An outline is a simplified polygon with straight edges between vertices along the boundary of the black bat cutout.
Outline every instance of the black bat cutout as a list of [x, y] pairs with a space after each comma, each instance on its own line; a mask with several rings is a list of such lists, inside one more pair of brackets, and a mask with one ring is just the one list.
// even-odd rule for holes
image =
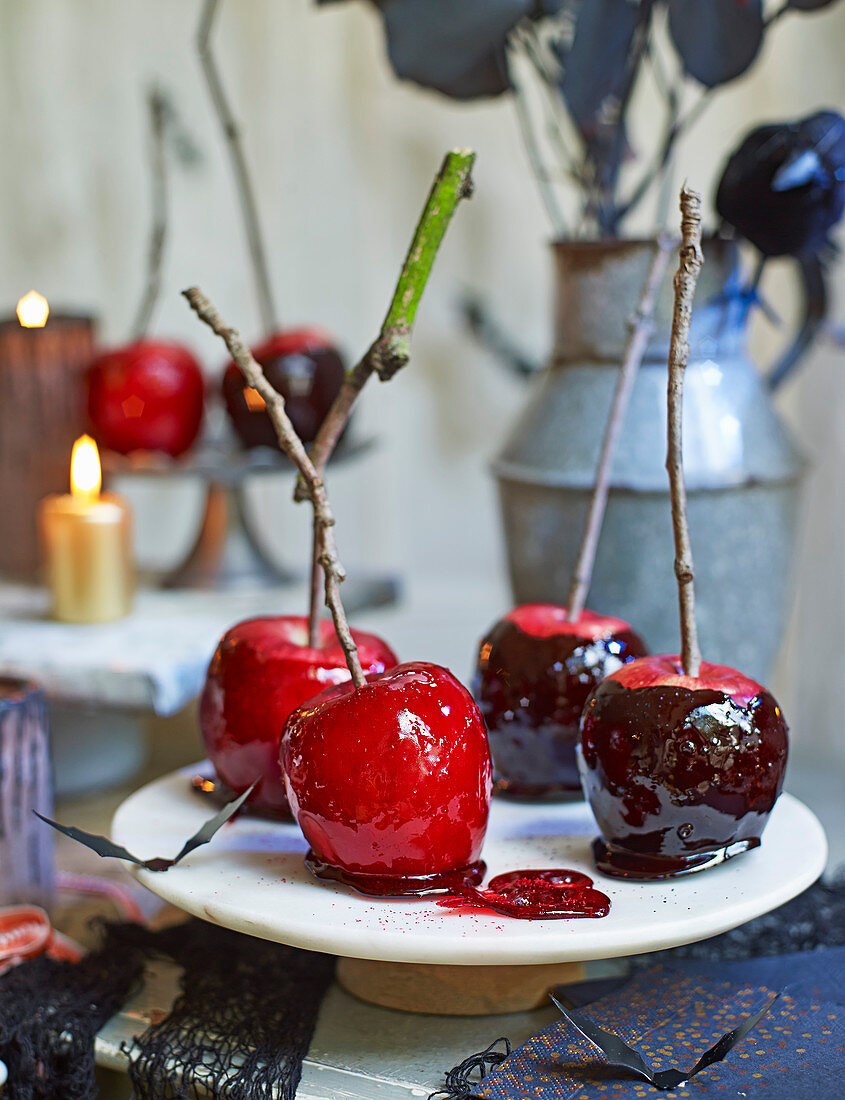
[[571, 1024], [586, 1038], [602, 1051], [611, 1066], [622, 1067], [651, 1084], [660, 1091], [670, 1090], [686, 1082], [700, 1071], [725, 1058], [731, 1049], [746, 1036], [771, 1009], [780, 994], [778, 993], [755, 1014], [747, 1018], [737, 1027], [724, 1035], [709, 1049], [703, 1054], [693, 1068], [687, 1071], [681, 1071], [677, 1069], [655, 1070], [650, 1069], [638, 1051], [626, 1043], [618, 1035], [604, 1029], [588, 1017], [577, 1011], [572, 1003], [564, 1003], [553, 994], [549, 994], [552, 1000]]
[[51, 820], [34, 810], [37, 817], [64, 835], [84, 845], [101, 857], [123, 859], [151, 872], [165, 872], [197, 848], [211, 841], [216, 833], [241, 807], [258, 782], [257, 780], [244, 793], [224, 806], [191, 837], [187, 840], [176, 857], [171, 859], [160, 857], [142, 860], [133, 855], [126, 849], [103, 836], [89, 833], [75, 827], [63, 825]]

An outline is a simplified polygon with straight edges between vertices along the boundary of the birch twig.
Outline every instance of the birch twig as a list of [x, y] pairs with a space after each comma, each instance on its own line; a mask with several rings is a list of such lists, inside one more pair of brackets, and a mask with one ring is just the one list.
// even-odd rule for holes
[[681, 661], [684, 674], [695, 677], [699, 674], [701, 659], [695, 615], [694, 584], [694, 569], [689, 532], [682, 448], [683, 392], [684, 378], [689, 356], [689, 336], [693, 297], [699, 273], [704, 261], [701, 246], [701, 198], [699, 194], [684, 187], [680, 196], [682, 241], [679, 266], [674, 278], [674, 307], [668, 367], [668, 413], [666, 466], [669, 477], [675, 553], [674, 568], [678, 587], [681, 636]]
[[240, 129], [229, 104], [211, 47], [210, 39], [221, 0], [204, 0], [197, 36], [197, 49], [212, 103], [224, 137], [230, 158], [253, 270], [261, 319], [265, 334], [269, 334], [278, 327], [268, 267], [253, 189], [240, 138]]
[[167, 210], [166, 167], [164, 143], [165, 119], [167, 105], [162, 91], [154, 86], [147, 97], [150, 117], [150, 151], [151, 163], [152, 219], [147, 265], [147, 278], [143, 297], [140, 303], [132, 328], [132, 341], [140, 340], [146, 335], [161, 288], [162, 261], [167, 234]]
[[340, 596], [340, 585], [345, 579], [345, 572], [339, 560], [333, 530], [335, 520], [323, 481], [287, 415], [284, 399], [268, 381], [263, 371], [236, 330], [226, 326], [216, 309], [197, 287], [182, 291], [192, 309], [224, 342], [233, 360], [241, 371], [247, 383], [257, 391], [263, 399], [282, 450], [295, 465], [304, 481], [314, 514], [315, 530], [319, 536], [320, 561], [324, 574], [325, 603], [331, 612], [338, 638], [343, 649], [354, 686], [359, 688], [366, 682]]
[[[393, 297], [378, 336], [355, 367], [348, 371], [341, 388], [326, 416], [310, 449], [311, 459], [321, 475], [347, 422], [359, 393], [372, 374], [376, 373], [382, 381], [387, 381], [406, 365], [410, 357], [410, 339], [417, 310], [441, 242], [459, 202], [471, 196], [473, 188], [471, 175], [476, 153], [467, 149], [455, 149], [447, 154], [434, 181], [403, 264]], [[304, 499], [304, 490], [298, 485], [296, 499]]]
[[583, 611], [589, 589], [609, 491], [610, 472], [618, 438], [626, 413], [634, 381], [653, 329], [652, 319], [657, 295], [673, 242], [669, 238], [659, 237], [636, 311], [629, 323], [629, 333], [607, 420], [585, 526], [571, 580], [567, 603], [567, 620], [575, 623]]

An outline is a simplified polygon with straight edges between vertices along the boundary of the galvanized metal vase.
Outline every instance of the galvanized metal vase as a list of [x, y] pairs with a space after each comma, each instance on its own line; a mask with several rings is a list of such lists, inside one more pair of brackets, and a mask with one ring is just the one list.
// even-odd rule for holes
[[[736, 285], [736, 249], [730, 241], [705, 242], [705, 262], [696, 292], [684, 410], [684, 452], [700, 634], [705, 657], [766, 681], [778, 650], [788, 609], [798, 501], [804, 463], [775, 411], [765, 380], [746, 352], [747, 299], [726, 289]], [[553, 246], [557, 277], [555, 347], [550, 365], [534, 379], [526, 407], [492, 468], [498, 480], [512, 587], [516, 602], [566, 601], [571, 567], [578, 547], [606, 419], [631, 317], [640, 295], [652, 253], [653, 243], [646, 241], [559, 242]], [[611, 490], [588, 603], [593, 610], [626, 618], [654, 652], [678, 652], [679, 635], [668, 483], [665, 467], [667, 361], [672, 305], [671, 270], [665, 279], [656, 312], [654, 334], [637, 378], [612, 470]]]

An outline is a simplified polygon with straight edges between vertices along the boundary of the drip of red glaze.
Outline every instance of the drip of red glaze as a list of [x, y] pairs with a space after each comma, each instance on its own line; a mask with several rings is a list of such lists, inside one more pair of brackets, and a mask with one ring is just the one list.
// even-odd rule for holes
[[446, 908], [478, 910], [490, 910], [505, 916], [518, 919], [559, 919], [600, 918], [606, 916], [610, 909], [610, 898], [593, 887], [592, 879], [583, 873], [567, 869], [515, 870], [495, 877], [484, 890], [465, 883], [448, 896], [438, 900], [437, 904]]
[[487, 865], [482, 861], [477, 861], [462, 869], [419, 875], [380, 875], [351, 871], [320, 860], [310, 849], [305, 858], [305, 866], [316, 878], [343, 883], [364, 896], [378, 898], [401, 897], [421, 897], [434, 894], [446, 894], [466, 888], [471, 889], [483, 880]]

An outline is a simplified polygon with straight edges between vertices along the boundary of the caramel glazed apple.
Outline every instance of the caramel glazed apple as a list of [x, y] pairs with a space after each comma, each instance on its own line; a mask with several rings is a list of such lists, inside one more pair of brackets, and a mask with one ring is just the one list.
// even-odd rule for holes
[[289, 803], [311, 849], [305, 863], [319, 877], [341, 881], [370, 896], [421, 895], [481, 881], [485, 869], [480, 856], [488, 819], [492, 784], [490, 758], [483, 720], [470, 694], [446, 668], [417, 660], [368, 678], [360, 688], [348, 683], [332, 686], [291, 713], [282, 733], [280, 761]]

